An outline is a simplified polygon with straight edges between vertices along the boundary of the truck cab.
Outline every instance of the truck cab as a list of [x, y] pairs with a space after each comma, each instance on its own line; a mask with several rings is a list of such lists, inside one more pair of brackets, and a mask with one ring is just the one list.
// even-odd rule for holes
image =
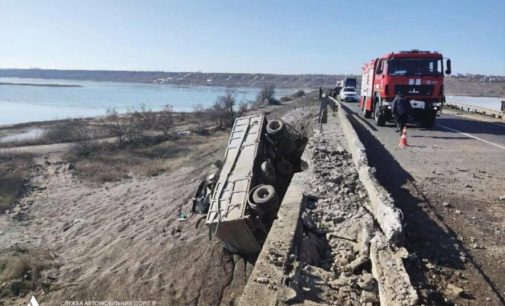
[[[421, 121], [425, 127], [432, 127], [435, 121], [436, 115], [440, 110], [445, 99], [443, 82], [444, 74], [444, 63], [442, 54], [436, 52], [413, 50], [387, 54], [368, 63], [363, 66], [360, 106], [365, 117], [374, 117], [376, 124], [380, 126], [393, 119], [391, 109], [391, 104], [397, 93], [401, 92], [403, 99], [407, 99], [411, 105], [410, 117], [415, 121]], [[451, 74], [451, 64], [449, 58], [446, 63], [445, 74]]]

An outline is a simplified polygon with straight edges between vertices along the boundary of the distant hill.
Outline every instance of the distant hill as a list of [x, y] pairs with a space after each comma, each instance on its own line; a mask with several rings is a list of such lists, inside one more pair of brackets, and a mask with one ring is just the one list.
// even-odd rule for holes
[[[261, 87], [268, 83], [280, 88], [304, 88], [333, 87], [337, 80], [341, 80], [348, 75], [305, 74], [297, 75], [269, 74], [239, 73], [218, 73], [184, 72], [140, 71], [118, 71], [96, 70], [63, 70], [41, 69], [0, 69], [0, 77], [38, 78], [43, 79], [82, 80], [123, 82], [144, 83], [153, 83], [183, 85], [219, 86], [230, 87]], [[457, 74], [445, 78], [445, 91], [447, 95], [484, 96], [505, 97], [505, 76], [488, 76], [477, 74]], [[355, 75], [359, 84], [362, 77]]]
[[47, 79], [82, 80], [123, 82], [146, 83], [157, 83], [181, 85], [199, 85], [214, 86], [237, 87], [261, 87], [266, 84], [273, 84], [277, 87], [288, 88], [316, 88], [320, 86], [329, 87], [333, 86], [337, 81], [344, 78], [344, 75], [290, 75], [268, 74], [226, 73], [179, 72], [143, 71], [115, 71], [93, 70], [66, 70], [32, 69], [0, 69], [0, 77], [38, 78]]
[[446, 95], [478, 96], [498, 97], [505, 98], [505, 76], [487, 76], [466, 74], [468, 75], [459, 75], [447, 77], [445, 81], [445, 91]]

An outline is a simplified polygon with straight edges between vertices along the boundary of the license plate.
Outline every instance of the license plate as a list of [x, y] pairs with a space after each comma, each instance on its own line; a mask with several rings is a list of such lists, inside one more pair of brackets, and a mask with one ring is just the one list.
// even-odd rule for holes
[[424, 109], [425, 107], [425, 103], [426, 102], [422, 101], [411, 100], [410, 103], [412, 108], [419, 109]]

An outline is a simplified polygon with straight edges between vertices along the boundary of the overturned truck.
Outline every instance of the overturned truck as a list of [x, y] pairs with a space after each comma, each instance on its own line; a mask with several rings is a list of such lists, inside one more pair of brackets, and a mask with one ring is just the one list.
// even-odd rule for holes
[[252, 253], [260, 251], [261, 247], [276, 216], [279, 205], [294, 173], [300, 170], [300, 158], [307, 139], [292, 127], [280, 120], [267, 120], [263, 114], [237, 118], [231, 131], [223, 164], [219, 176], [211, 185], [213, 187], [206, 222], [211, 236], [215, 236], [222, 240], [226, 248], [235, 253]]

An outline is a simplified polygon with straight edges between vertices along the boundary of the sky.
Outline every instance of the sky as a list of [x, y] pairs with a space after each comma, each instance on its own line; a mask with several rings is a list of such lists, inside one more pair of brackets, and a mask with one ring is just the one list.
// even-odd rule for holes
[[324, 74], [359, 73], [363, 63], [392, 51], [415, 49], [439, 51], [452, 60], [453, 72], [505, 75], [505, 0], [425, 0], [421, 1], [371, 0], [342, 1], [338, 0], [184, 0], [177, 1], [163, 0], [0, 0], [0, 68], [31, 68], [127, 70], [275, 73], [290, 74]]

